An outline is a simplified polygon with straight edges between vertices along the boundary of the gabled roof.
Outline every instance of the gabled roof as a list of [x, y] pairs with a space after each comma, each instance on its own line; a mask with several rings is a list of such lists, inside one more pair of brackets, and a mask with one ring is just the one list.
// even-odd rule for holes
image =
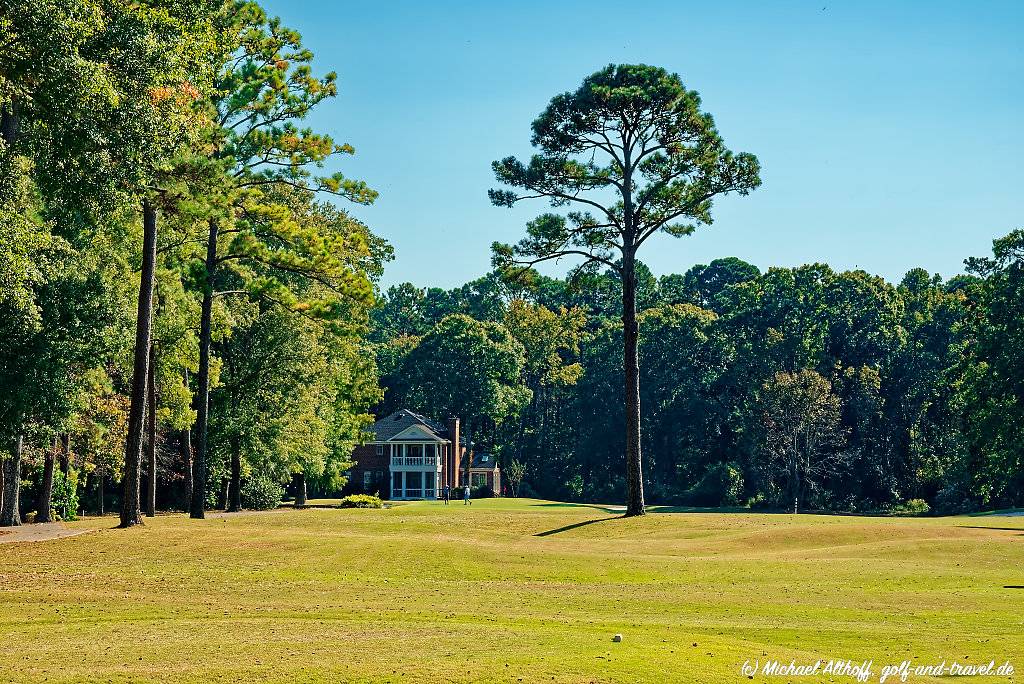
[[404, 442], [408, 441], [413, 442], [431, 441], [439, 443], [445, 443], [449, 441], [431, 429], [423, 425], [417, 424], [408, 427], [386, 441], [395, 442]]
[[410, 428], [417, 427], [424, 432], [431, 438], [435, 438], [439, 441], [444, 441], [448, 439], [447, 429], [443, 425], [407, 409], [402, 409], [386, 417], [380, 419], [370, 428], [375, 436], [373, 442], [386, 442], [398, 436]]
[[[468, 467], [474, 469], [482, 469], [493, 470], [498, 468], [498, 464], [494, 455], [487, 453], [472, 453], [472, 462]], [[461, 467], [467, 469], [468, 455], [463, 457]]]

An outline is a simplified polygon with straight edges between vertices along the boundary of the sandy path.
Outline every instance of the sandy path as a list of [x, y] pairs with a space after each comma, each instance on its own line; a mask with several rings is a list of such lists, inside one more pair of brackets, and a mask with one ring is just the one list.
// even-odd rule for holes
[[91, 531], [87, 529], [79, 529], [75, 530], [66, 528], [61, 522], [35, 524], [27, 523], [17, 527], [0, 529], [0, 544], [6, 543], [37, 542], [76, 536]]

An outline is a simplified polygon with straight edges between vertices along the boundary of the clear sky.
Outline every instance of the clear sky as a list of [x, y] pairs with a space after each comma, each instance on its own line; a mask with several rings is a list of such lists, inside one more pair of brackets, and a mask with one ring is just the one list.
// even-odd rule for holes
[[948, 276], [960, 272], [965, 256], [988, 254], [991, 240], [1024, 225], [1024, 2], [837, 2], [830, 0], [779, 2], [618, 2], [563, 0], [556, 2], [342, 2], [322, 0], [265, 0], [264, 6], [303, 34], [320, 70], [339, 73], [339, 96], [311, 118], [312, 125], [357, 148], [334, 169], [367, 181], [381, 193], [374, 206], [352, 211], [395, 246], [396, 258], [386, 270], [384, 285], [408, 280], [423, 286], [455, 287], [488, 271], [491, 241], [518, 241], [525, 221], [547, 208], [541, 201], [512, 210], [490, 206], [486, 192], [494, 183], [489, 162], [507, 155], [529, 156], [530, 123], [554, 94], [576, 88], [584, 76], [609, 63], [649, 63], [680, 73], [687, 88], [698, 90], [730, 149], [757, 154], [762, 166], [762, 187], [748, 196], [718, 200], [714, 224], [680, 240], [663, 235], [645, 245], [641, 258], [659, 276], [724, 256], [738, 256], [763, 268], [824, 261], [839, 269], [860, 267], [894, 281], [915, 265]]

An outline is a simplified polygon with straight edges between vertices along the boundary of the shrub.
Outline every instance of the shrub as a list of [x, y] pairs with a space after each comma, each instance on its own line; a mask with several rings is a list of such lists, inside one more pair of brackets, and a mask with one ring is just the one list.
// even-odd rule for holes
[[[621, 477], [588, 479], [585, 485], [580, 499], [590, 502], [604, 503], [622, 501], [625, 497], [625, 480]], [[650, 501], [665, 502], [665, 498], [656, 494], [649, 497]]]
[[471, 489], [471, 498], [490, 498], [496, 495], [490, 487], [486, 486], [481, 486], [479, 487], [475, 487]]
[[969, 494], [963, 486], [953, 483], [939, 491], [935, 497], [935, 508], [937, 513], [941, 515], [956, 515], [975, 512], [981, 510], [980, 502]]
[[908, 515], [923, 515], [929, 513], [931, 508], [925, 500], [921, 499], [911, 499], [904, 503], [898, 504], [892, 507], [891, 511], [892, 513]]
[[685, 497], [690, 505], [703, 506], [735, 506], [739, 504], [743, 489], [743, 477], [739, 466], [733, 463], [717, 463], [708, 467], [701, 479], [686, 493]]
[[584, 489], [584, 481], [581, 475], [577, 474], [567, 480], [566, 480], [563, 486], [563, 489], [565, 493], [565, 499], [568, 501], [581, 501]]
[[384, 503], [379, 496], [364, 494], [355, 494], [344, 497], [340, 502], [339, 507], [344, 508], [370, 508], [379, 509], [384, 507]]
[[51, 502], [51, 509], [54, 514], [54, 519], [64, 521], [76, 520], [79, 503], [77, 488], [77, 475], [73, 472], [66, 477], [60, 469], [54, 469]]
[[245, 479], [242, 485], [240, 493], [243, 507], [254, 510], [268, 510], [277, 508], [284, 495], [284, 488], [280, 482], [264, 476], [257, 475]]
[[535, 489], [528, 483], [524, 481], [517, 487], [517, 497], [522, 498], [539, 498]]

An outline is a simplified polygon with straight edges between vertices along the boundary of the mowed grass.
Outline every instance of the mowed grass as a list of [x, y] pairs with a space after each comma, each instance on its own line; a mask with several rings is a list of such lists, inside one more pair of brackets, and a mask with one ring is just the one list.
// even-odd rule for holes
[[[874, 661], [873, 682], [884, 663], [1010, 662], [1019, 669], [1015, 678], [986, 677], [976, 681], [1024, 681], [1024, 590], [1003, 587], [1024, 584], [1024, 517], [909, 519], [727, 513], [661, 513], [625, 520], [606, 509], [523, 500], [479, 500], [473, 506], [412, 503], [385, 510], [292, 510], [191, 521], [180, 515], [159, 516], [137, 530], [113, 530], [114, 518], [82, 520], [70, 526], [91, 531], [75, 538], [29, 544], [0, 544], [0, 680], [18, 682], [739, 682], [741, 663], [769, 658], [801, 662], [832, 658]], [[756, 675], [754, 681], [829, 681]]]

